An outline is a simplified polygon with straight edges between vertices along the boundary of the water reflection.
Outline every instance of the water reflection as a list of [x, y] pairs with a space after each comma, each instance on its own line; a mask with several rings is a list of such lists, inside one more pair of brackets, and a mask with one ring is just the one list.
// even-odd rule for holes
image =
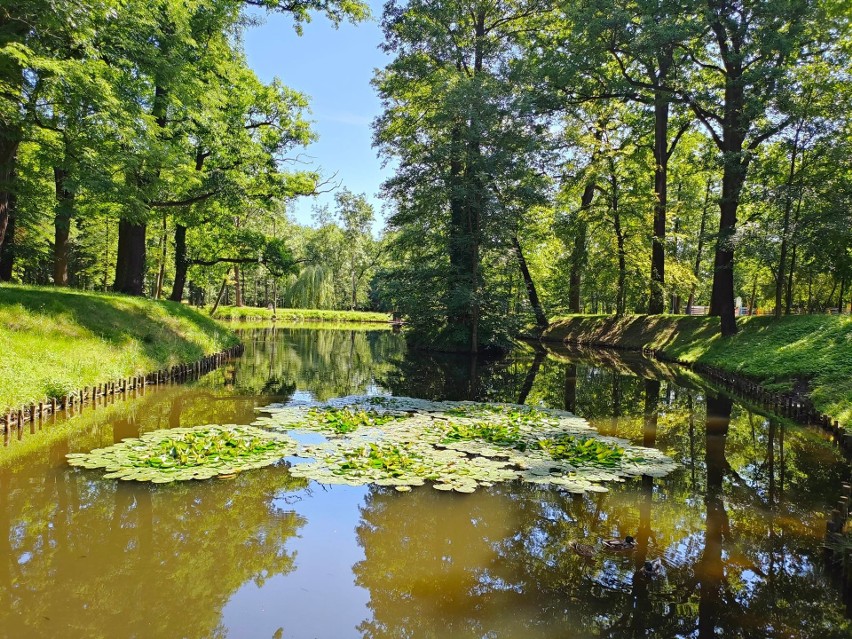
[[0, 635], [10, 637], [218, 637], [228, 635], [220, 622], [220, 610], [236, 590], [249, 580], [259, 584], [273, 576], [294, 570], [294, 554], [287, 544], [305, 522], [298, 514], [270, 508], [270, 495], [304, 488], [283, 469], [267, 473], [262, 483], [247, 475], [230, 482], [209, 482], [202, 486], [155, 487], [103, 481], [88, 473], [40, 469], [33, 473], [20, 469], [13, 475], [0, 473], [2, 544]]
[[[637, 357], [581, 351], [525, 352], [497, 361], [406, 352], [402, 339], [389, 332], [278, 329], [246, 333], [246, 356], [193, 384], [151, 390], [134, 400], [90, 411], [70, 422], [12, 440], [0, 457], [0, 636], [270, 637], [280, 629], [284, 637], [698, 637], [849, 637], [850, 631], [839, 596], [819, 569], [825, 516], [850, 468], [815, 431], [778, 421], [734, 401], [680, 370]], [[432, 398], [523, 401], [576, 411], [601, 431], [662, 449], [682, 466], [664, 480], [646, 477], [614, 486], [610, 493], [579, 496], [522, 484], [504, 484], [469, 495], [452, 495], [424, 488], [403, 495], [387, 488], [328, 489], [291, 478], [283, 466], [243, 475], [232, 481], [157, 488], [99, 480], [97, 474], [67, 468], [64, 454], [105, 445], [148, 430], [203, 423], [248, 423], [265, 403], [381, 391]], [[635, 553], [598, 555], [589, 562], [569, 550], [572, 539], [589, 543], [630, 534], [638, 539]], [[645, 562], [660, 559], [662, 567], [655, 575], [644, 571]]]

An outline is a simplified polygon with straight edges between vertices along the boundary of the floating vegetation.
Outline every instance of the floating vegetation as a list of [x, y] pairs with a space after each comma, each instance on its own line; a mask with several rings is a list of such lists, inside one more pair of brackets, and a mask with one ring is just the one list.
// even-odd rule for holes
[[480, 440], [492, 444], [509, 447], [524, 448], [519, 429], [516, 425], [509, 423], [491, 423], [487, 422], [459, 423], [450, 421], [448, 425], [448, 430], [442, 443]]
[[396, 419], [400, 419], [403, 417], [387, 413], [380, 413], [374, 410], [351, 410], [348, 406], [340, 409], [328, 408], [324, 410], [312, 409], [308, 411], [308, 420], [330, 428], [337, 434], [344, 434], [353, 432], [360, 427], [380, 426]]
[[618, 445], [591, 437], [578, 437], [571, 435], [559, 435], [551, 439], [542, 439], [537, 442], [537, 446], [548, 453], [553, 459], [566, 461], [574, 465], [587, 466], [596, 466], [610, 468], [617, 467], [624, 455], [624, 448]]
[[138, 438], [125, 439], [120, 443], [86, 453], [70, 454], [66, 456], [70, 465], [90, 469], [104, 468], [108, 473], [103, 477], [159, 483], [218, 477], [226, 478], [245, 470], [269, 466], [295, 451], [296, 445], [290, 439], [250, 426], [228, 426], [209, 425], [197, 427], [161, 430], [145, 434]]
[[506, 404], [489, 404], [470, 402], [438, 402], [402, 397], [349, 396], [324, 403], [299, 406], [272, 405], [260, 410], [266, 413], [252, 425], [279, 432], [318, 431], [327, 437], [325, 443], [298, 445], [293, 455], [312, 460], [292, 467], [291, 474], [330, 484], [364, 485], [370, 483], [393, 486], [402, 492], [430, 481], [435, 489], [468, 493], [500, 481], [518, 480], [555, 486], [573, 493], [606, 492], [605, 482], [623, 482], [627, 477], [645, 475], [663, 477], [677, 465], [658, 450], [636, 446], [625, 440], [600, 435], [583, 420], [565, 411]]

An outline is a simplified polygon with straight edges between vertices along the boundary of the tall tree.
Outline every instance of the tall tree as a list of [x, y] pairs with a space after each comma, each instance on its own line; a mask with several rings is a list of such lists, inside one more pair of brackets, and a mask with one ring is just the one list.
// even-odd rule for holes
[[688, 104], [709, 133], [720, 153], [719, 159], [723, 172], [720, 203], [720, 222], [715, 251], [711, 314], [720, 316], [722, 335], [731, 335], [737, 332], [734, 308], [734, 255], [738, 208], [749, 165], [757, 148], [764, 142], [788, 126], [793, 118], [788, 114], [791, 98], [799, 89], [795, 69], [820, 55], [832, 35], [826, 28], [825, 4], [810, 0], [784, 0], [780, 2], [766, 3], [755, 0], [707, 0], [696, 16], [705, 30], [689, 44], [688, 52], [696, 70], [688, 85], [671, 91]]
[[[653, 189], [654, 195], [650, 278], [649, 313], [662, 313], [665, 309], [665, 255], [668, 196], [668, 163], [682, 134], [690, 124], [690, 118], [680, 117], [675, 134], [670, 135], [671, 106], [673, 99], [669, 86], [674, 78], [683, 72], [684, 61], [681, 46], [690, 36], [694, 28], [688, 5], [680, 0], [641, 0], [637, 3], [620, 0], [597, 0], [565, 8], [575, 23], [574, 39], [607, 52], [615, 64], [610, 65], [611, 76], [602, 75], [600, 68], [588, 69], [585, 58], [586, 46], [569, 53], [567, 63], [576, 65], [584, 81], [565, 89], [571, 100], [624, 99], [636, 101], [648, 107], [652, 123], [653, 175]], [[589, 60], [593, 65], [600, 60], [598, 55]]]
[[529, 105], [519, 100], [508, 63], [515, 51], [515, 36], [544, 5], [536, 1], [460, 2], [437, 3], [419, 1], [386, 3], [383, 23], [386, 39], [385, 50], [397, 56], [375, 79], [386, 110], [376, 123], [376, 141], [385, 156], [400, 160], [396, 175], [384, 187], [398, 206], [390, 224], [404, 231], [396, 245], [403, 246], [407, 233], [428, 224], [430, 242], [440, 242], [434, 273], [421, 272], [421, 277], [441, 277], [441, 282], [432, 281], [433, 296], [440, 297], [440, 307], [412, 309], [416, 325], [432, 334], [427, 339], [455, 349], [477, 352], [481, 345], [493, 342], [493, 314], [485, 281], [485, 254], [499, 244], [506, 251], [512, 247], [500, 237], [500, 207], [495, 188], [499, 180], [506, 201], [515, 201], [518, 192], [511, 193], [523, 180], [502, 178], [507, 174], [514, 174], [513, 165], [529, 166], [530, 142], [534, 124], [528, 117]]

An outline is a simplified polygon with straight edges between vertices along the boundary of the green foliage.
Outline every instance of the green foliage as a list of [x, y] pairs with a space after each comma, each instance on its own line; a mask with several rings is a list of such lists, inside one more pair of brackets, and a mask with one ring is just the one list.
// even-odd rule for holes
[[[291, 273], [294, 263], [284, 242], [268, 229], [269, 214], [280, 212], [279, 202], [315, 192], [320, 177], [316, 171], [285, 169], [289, 153], [315, 139], [305, 115], [307, 98], [276, 80], [264, 84], [248, 66], [242, 48], [244, 28], [258, 19], [246, 14], [248, 4], [231, 0], [205, 0], [195, 3], [132, 0], [123, 3], [103, 2], [12, 3], [0, 28], [1, 139], [13, 143], [0, 156], [21, 147], [22, 170], [14, 171], [15, 155], [0, 157], [3, 176], [1, 227], [6, 228], [6, 191], [13, 190], [16, 230], [0, 240], [6, 260], [14, 258], [11, 276], [18, 281], [107, 288], [115, 280], [115, 289], [140, 294], [149, 289], [160, 298], [167, 280], [176, 282], [171, 298], [181, 300], [188, 266], [203, 280], [216, 264], [262, 263], [275, 278]], [[358, 0], [299, 0], [287, 3], [269, 2], [252, 3], [291, 17], [298, 33], [316, 12], [338, 24], [345, 19], [356, 23], [370, 16], [367, 4]], [[178, 252], [172, 265], [169, 244], [180, 227], [189, 242], [173, 241]], [[157, 238], [146, 238], [146, 225], [156, 222]], [[124, 241], [130, 224], [136, 231], [131, 245]], [[146, 243], [149, 257], [144, 271]]]
[[479, 440], [502, 446], [523, 449], [520, 436], [520, 432], [516, 424], [497, 424], [485, 422], [461, 423], [450, 421], [444, 441], [449, 442]]
[[604, 442], [593, 438], [585, 438], [568, 435], [563, 435], [553, 438], [543, 438], [535, 444], [555, 459], [562, 460], [572, 464], [587, 466], [599, 466], [607, 468], [616, 467], [621, 461], [625, 451], [622, 447]]
[[328, 408], [321, 410], [313, 409], [308, 412], [308, 418], [318, 425], [328, 428], [336, 434], [344, 434], [353, 432], [362, 427], [372, 427], [381, 426], [400, 418], [399, 416], [387, 413], [381, 414], [371, 410], [367, 411], [360, 410], [354, 411], [345, 407], [341, 409]]
[[386, 110], [376, 123], [375, 137], [383, 156], [399, 161], [396, 174], [383, 187], [397, 207], [388, 224], [395, 233], [390, 248], [394, 261], [385, 268], [387, 305], [407, 316], [417, 344], [448, 350], [475, 351], [482, 346], [505, 346], [514, 326], [506, 321], [512, 296], [504, 283], [517, 275], [518, 263], [511, 244], [531, 206], [542, 203], [548, 180], [534, 168], [543, 151], [529, 101], [517, 90], [528, 78], [514, 76], [512, 67], [503, 62], [512, 57], [518, 34], [541, 8], [525, 2], [478, 3], [472, 11], [462, 3], [388, 2], [384, 12], [385, 49], [396, 57], [374, 80]]
[[220, 306], [213, 317], [219, 320], [231, 320], [238, 321], [243, 320], [270, 321], [274, 319], [293, 322], [306, 321], [388, 323], [391, 319], [390, 314], [377, 312], [332, 310], [301, 308], [279, 308], [275, 310], [264, 308], [246, 307]]

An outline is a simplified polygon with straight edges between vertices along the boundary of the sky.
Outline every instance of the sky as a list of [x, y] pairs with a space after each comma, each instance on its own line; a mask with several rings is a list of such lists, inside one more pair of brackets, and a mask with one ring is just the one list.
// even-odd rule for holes
[[[335, 174], [334, 182], [357, 194], [365, 193], [375, 208], [378, 220], [381, 221], [382, 207], [378, 195], [381, 182], [390, 176], [390, 169], [383, 169], [372, 143], [371, 121], [382, 112], [380, 101], [370, 83], [375, 69], [384, 67], [391, 59], [377, 48], [383, 39], [378, 23], [381, 13], [382, 1], [370, 0], [370, 5], [374, 16], [372, 21], [356, 25], [342, 24], [336, 31], [327, 19], [317, 15], [305, 26], [303, 36], [298, 36], [292, 28], [292, 21], [281, 15], [266, 16], [262, 25], [248, 28], [244, 35], [244, 46], [249, 64], [262, 81], [268, 82], [277, 76], [288, 86], [309, 96], [313, 131], [319, 135], [319, 140], [300, 152], [329, 179]], [[310, 224], [313, 205], [334, 204], [334, 193], [327, 193], [316, 197], [297, 199], [292, 208], [297, 221], [303, 224]]]

